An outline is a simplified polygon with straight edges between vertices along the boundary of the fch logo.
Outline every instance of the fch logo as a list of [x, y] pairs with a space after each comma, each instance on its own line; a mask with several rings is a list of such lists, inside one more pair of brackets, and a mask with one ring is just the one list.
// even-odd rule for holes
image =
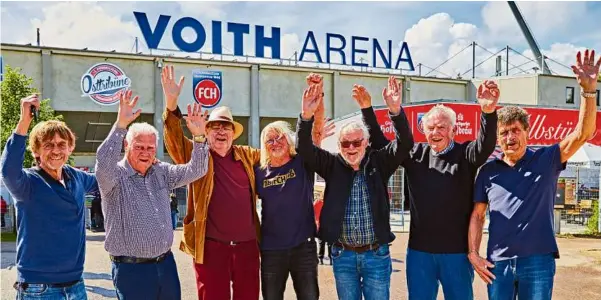
[[222, 73], [219, 71], [193, 70], [193, 94], [194, 100], [205, 108], [211, 108], [216, 106], [222, 98]]
[[417, 128], [420, 133], [424, 134], [424, 132], [422, 123], [423, 115], [424, 117], [425, 113], [418, 113], [417, 116]]
[[118, 103], [120, 92], [131, 87], [131, 80], [126, 75], [122, 69], [116, 65], [109, 63], [98, 63], [90, 68], [81, 78], [81, 89], [83, 94], [82, 98], [87, 96], [95, 102], [101, 105], [111, 105]]

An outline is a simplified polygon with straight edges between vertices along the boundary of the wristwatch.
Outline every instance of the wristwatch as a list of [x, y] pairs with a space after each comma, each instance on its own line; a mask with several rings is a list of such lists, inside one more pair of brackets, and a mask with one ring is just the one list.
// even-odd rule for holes
[[193, 136], [193, 141], [198, 143], [202, 143], [206, 142], [206, 138], [205, 134], [200, 134], [202, 135], [197, 135]]

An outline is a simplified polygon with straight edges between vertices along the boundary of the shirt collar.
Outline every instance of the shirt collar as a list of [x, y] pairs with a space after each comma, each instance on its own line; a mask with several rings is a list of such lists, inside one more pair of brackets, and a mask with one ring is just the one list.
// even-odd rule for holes
[[449, 152], [453, 149], [454, 145], [455, 144], [453, 140], [451, 140], [448, 146], [443, 150], [439, 152], [438, 153], [433, 150], [431, 151], [434, 156], [437, 156], [445, 154]]
[[[516, 165], [522, 162], [522, 161], [526, 162], [531, 160], [534, 154], [534, 150], [529, 147], [527, 147], [525, 153], [516, 164]], [[503, 159], [505, 155], [504, 154], [502, 151], [496, 158], [495, 160], [498, 162], [502, 162], [502, 163], [506, 164]]]
[[[49, 174], [42, 168], [39, 166], [37, 166], [33, 168], [35, 171], [47, 180], [49, 180], [58, 181]], [[67, 171], [67, 167], [65, 164], [62, 169], [62, 177], [65, 182], [70, 180], [72, 179], [71, 176], [70, 172]]]
[[[139, 173], [132, 167], [126, 157], [123, 158], [125, 168], [126, 170], [127, 176], [130, 177], [134, 175], [138, 175], [144, 177], [144, 176]], [[154, 169], [154, 163], [148, 170], [146, 175], [152, 174], [152, 173]]]

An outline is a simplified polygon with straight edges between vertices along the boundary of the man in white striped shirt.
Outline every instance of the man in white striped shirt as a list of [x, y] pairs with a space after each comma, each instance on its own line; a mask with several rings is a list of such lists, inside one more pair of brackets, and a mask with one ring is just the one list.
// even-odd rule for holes
[[[196, 137], [190, 161], [186, 164], [176, 165], [165, 163], [156, 163], [156, 149], [158, 145], [158, 132], [154, 127], [146, 123], [135, 123], [127, 130], [127, 126], [141, 114], [141, 109], [134, 110], [138, 97], [131, 99], [132, 92], [128, 90], [121, 95], [117, 121], [104, 142], [98, 147], [96, 165], [96, 175], [103, 200], [102, 207], [105, 218], [106, 235], [105, 248], [109, 253], [112, 263], [112, 276], [118, 299], [181, 299], [181, 289], [175, 261], [170, 250], [173, 242], [169, 194], [172, 189], [186, 185], [204, 176], [208, 168], [208, 147], [203, 138], [205, 131], [205, 117], [201, 112], [200, 105], [188, 106], [187, 126], [192, 134]], [[125, 157], [120, 154], [124, 145]]]

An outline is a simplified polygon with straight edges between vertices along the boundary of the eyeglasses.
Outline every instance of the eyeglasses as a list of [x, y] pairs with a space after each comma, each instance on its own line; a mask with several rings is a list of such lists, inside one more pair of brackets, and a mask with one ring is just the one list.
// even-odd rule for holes
[[363, 139], [358, 139], [360, 140], [350, 141], [341, 141], [340, 144], [342, 148], [348, 148], [352, 145], [356, 148], [360, 147], [362, 145]]
[[276, 142], [281, 143], [283, 142], [284, 135], [283, 134], [281, 135], [276, 138], [267, 140], [265, 143], [268, 145], [272, 145], [276, 143]]

